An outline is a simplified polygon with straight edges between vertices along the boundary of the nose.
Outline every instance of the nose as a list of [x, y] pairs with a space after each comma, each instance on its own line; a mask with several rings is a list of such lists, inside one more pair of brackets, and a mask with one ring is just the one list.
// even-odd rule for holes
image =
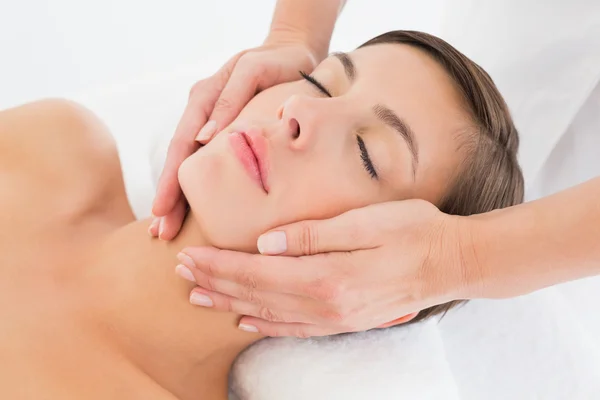
[[[335, 136], [335, 132], [349, 132], [344, 126], [350, 124], [350, 119], [344, 116], [340, 109], [344, 108], [339, 104], [335, 104], [337, 99], [325, 98], [318, 98], [302, 95], [291, 95], [284, 103], [277, 112], [277, 116], [280, 121], [282, 131], [290, 139], [290, 145], [293, 149], [302, 150], [307, 149], [316, 144], [319, 140]], [[319, 134], [326, 131], [327, 135]]]
[[285, 134], [293, 140], [299, 139], [300, 133], [300, 126], [298, 120], [292, 115], [291, 106], [296, 102], [295, 97], [296, 96], [292, 96], [286, 100], [277, 112], [277, 116], [279, 120], [281, 120], [284, 127]]

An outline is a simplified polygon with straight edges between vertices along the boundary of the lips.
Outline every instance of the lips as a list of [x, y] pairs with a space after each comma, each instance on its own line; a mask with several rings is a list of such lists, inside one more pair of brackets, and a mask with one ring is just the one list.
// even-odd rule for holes
[[269, 192], [268, 177], [267, 146], [266, 138], [258, 132], [248, 131], [250, 132], [234, 132], [229, 135], [229, 141], [233, 148], [235, 154], [250, 177], [267, 193]]

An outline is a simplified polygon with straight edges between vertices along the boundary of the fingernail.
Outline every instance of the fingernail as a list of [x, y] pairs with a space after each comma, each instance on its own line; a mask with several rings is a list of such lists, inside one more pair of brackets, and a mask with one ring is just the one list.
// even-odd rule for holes
[[153, 231], [156, 226], [159, 222], [159, 218], [154, 218], [150, 225], [148, 229], [148, 232], [150, 236], [154, 236], [153, 233]]
[[189, 268], [196, 268], [196, 266], [194, 262], [191, 257], [184, 253], [181, 252], [177, 254], [177, 258], [181, 263]]
[[190, 296], [190, 303], [201, 306], [208, 307], [213, 307], [213, 303], [211, 299], [207, 296], [196, 292], [192, 292]]
[[247, 332], [251, 332], [255, 333], [259, 331], [258, 330], [255, 326], [246, 324], [239, 324], [238, 327], [239, 329]]
[[287, 240], [285, 232], [281, 231], [275, 231], [259, 236], [257, 244], [258, 249], [261, 254], [269, 254], [274, 255], [284, 253], [287, 249]]
[[205, 124], [199, 132], [195, 139], [197, 141], [203, 141], [207, 140], [215, 133], [216, 127], [216, 121], [212, 120], [210, 120]]
[[179, 276], [187, 280], [195, 283], [196, 281], [190, 269], [185, 266], [180, 264], [176, 266], [175, 271]]
[[159, 239], [162, 239], [162, 237], [164, 229], [164, 218], [160, 218], [158, 234]]

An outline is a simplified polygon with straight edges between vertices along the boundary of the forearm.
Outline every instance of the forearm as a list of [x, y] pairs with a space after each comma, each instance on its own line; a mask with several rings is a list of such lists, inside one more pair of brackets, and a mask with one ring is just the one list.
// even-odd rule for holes
[[480, 284], [472, 285], [473, 297], [508, 297], [523, 294], [559, 283], [600, 274], [600, 177], [551, 196], [510, 208], [470, 217], [472, 248], [471, 256], [466, 258], [471, 263], [467, 269]]
[[306, 43], [312, 50], [317, 59], [316, 62], [319, 62], [327, 56], [329, 45], [336, 20], [346, 0], [278, 0], [271, 25], [269, 36], [267, 41], [282, 38], [292, 40], [300, 40]]

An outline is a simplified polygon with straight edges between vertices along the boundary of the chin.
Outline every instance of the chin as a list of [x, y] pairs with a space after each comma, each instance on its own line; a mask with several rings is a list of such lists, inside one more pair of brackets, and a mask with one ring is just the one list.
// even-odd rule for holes
[[240, 176], [239, 166], [232, 163], [235, 159], [218, 152], [206, 152], [202, 151], [194, 154], [184, 161], [178, 171], [179, 182], [183, 192], [190, 206], [195, 221], [199, 226], [206, 240], [213, 246], [218, 248], [257, 253], [256, 241], [267, 225], [265, 216], [259, 211], [264, 209], [260, 204], [265, 202], [258, 197], [249, 185], [249, 180], [244, 176]]

